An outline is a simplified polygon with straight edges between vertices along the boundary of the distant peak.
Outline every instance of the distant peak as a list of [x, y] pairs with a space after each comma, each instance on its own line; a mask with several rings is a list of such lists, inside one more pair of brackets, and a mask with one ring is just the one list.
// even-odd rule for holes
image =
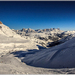
[[4, 24], [1, 22], [0, 20], [0, 24]]

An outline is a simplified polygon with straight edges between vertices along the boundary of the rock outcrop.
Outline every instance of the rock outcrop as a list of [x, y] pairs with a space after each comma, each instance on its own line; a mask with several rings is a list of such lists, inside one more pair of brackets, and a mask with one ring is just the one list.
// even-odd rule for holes
[[4, 24], [1, 22], [0, 20], [0, 24]]

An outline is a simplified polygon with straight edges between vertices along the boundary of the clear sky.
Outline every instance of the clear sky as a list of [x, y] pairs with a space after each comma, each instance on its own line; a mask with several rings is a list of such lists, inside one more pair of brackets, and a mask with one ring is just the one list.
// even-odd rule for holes
[[3, 1], [4, 2], [0, 1], [0, 21], [1, 21], [6, 25], [10, 27], [12, 29], [20, 29], [25, 28], [38, 29], [53, 28], [60, 28], [62, 30], [75, 30], [75, 1], [5, 1], [7, 2]]

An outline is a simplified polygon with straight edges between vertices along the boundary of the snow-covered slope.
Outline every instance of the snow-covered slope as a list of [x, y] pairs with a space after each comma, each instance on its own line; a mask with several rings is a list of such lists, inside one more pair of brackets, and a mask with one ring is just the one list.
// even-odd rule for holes
[[62, 39], [58, 41], [62, 42], [65, 42], [73, 38], [74, 36], [75, 38], [75, 31], [65, 31], [63, 32], [59, 35], [63, 38]]
[[34, 54], [28, 55], [22, 60], [24, 62], [28, 64], [29, 65], [40, 67], [56, 68], [62, 68], [66, 67], [67, 68], [71, 67], [75, 67], [75, 38], [72, 38], [72, 39], [64, 43], [54, 47], [47, 49], [45, 49]]
[[[31, 65], [35, 66], [46, 67], [75, 67], [74, 63], [75, 61], [74, 56], [75, 58], [74, 52], [75, 54], [75, 41], [74, 43], [75, 39], [75, 31], [67, 31], [63, 32], [63, 31], [58, 32], [58, 30], [56, 31], [47, 32], [39, 33], [28, 33], [27, 38], [25, 35], [25, 38], [24, 38], [17, 34], [8, 27], [6, 25], [2, 24], [0, 24], [0, 53], [5, 53], [10, 51], [11, 53], [11, 51], [20, 50], [24, 50], [24, 51], [28, 49], [38, 49], [37, 45], [39, 45], [39, 44], [44, 42], [45, 43], [49, 43], [45, 41], [50, 38], [47, 37], [52, 36], [56, 36], [54, 37], [58, 36], [60, 38], [57, 34], [58, 34], [62, 37], [63, 35], [63, 37], [65, 36], [67, 37], [60, 40], [61, 41], [66, 42], [64, 43], [63, 43], [57, 46], [52, 47], [48, 49], [45, 49], [40, 51], [40, 50], [35, 54], [28, 55], [28, 56], [23, 59], [23, 63], [24, 62]], [[42, 40], [37, 39], [39, 38]], [[41, 38], [46, 38], [44, 39]], [[51, 39], [50, 40], [51, 42]]]
[[[35, 43], [31, 40], [30, 39], [28, 40], [24, 38], [17, 34], [13, 31], [7, 26], [3, 24], [0, 24], [0, 57], [2, 53], [3, 54], [4, 54], [8, 52], [19, 50], [24, 50], [24, 51], [28, 49], [36, 49], [34, 48], [38, 49], [39, 48], [35, 45], [37, 44]], [[30, 44], [32, 45], [29, 45]]]
[[21, 36], [17, 34], [13, 31], [7, 26], [3, 24], [0, 24], [0, 36], [1, 34], [6, 36], [9, 37], [21, 38]]

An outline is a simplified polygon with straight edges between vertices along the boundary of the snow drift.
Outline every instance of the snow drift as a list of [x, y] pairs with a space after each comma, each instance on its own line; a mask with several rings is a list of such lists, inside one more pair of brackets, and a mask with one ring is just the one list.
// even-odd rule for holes
[[53, 68], [70, 68], [75, 67], [75, 37], [71, 39], [72, 40], [67, 41], [64, 43], [54, 47], [47, 49], [45, 49], [34, 54], [28, 55], [23, 59], [21, 60], [24, 62], [29, 65], [35, 66], [38, 67]]

